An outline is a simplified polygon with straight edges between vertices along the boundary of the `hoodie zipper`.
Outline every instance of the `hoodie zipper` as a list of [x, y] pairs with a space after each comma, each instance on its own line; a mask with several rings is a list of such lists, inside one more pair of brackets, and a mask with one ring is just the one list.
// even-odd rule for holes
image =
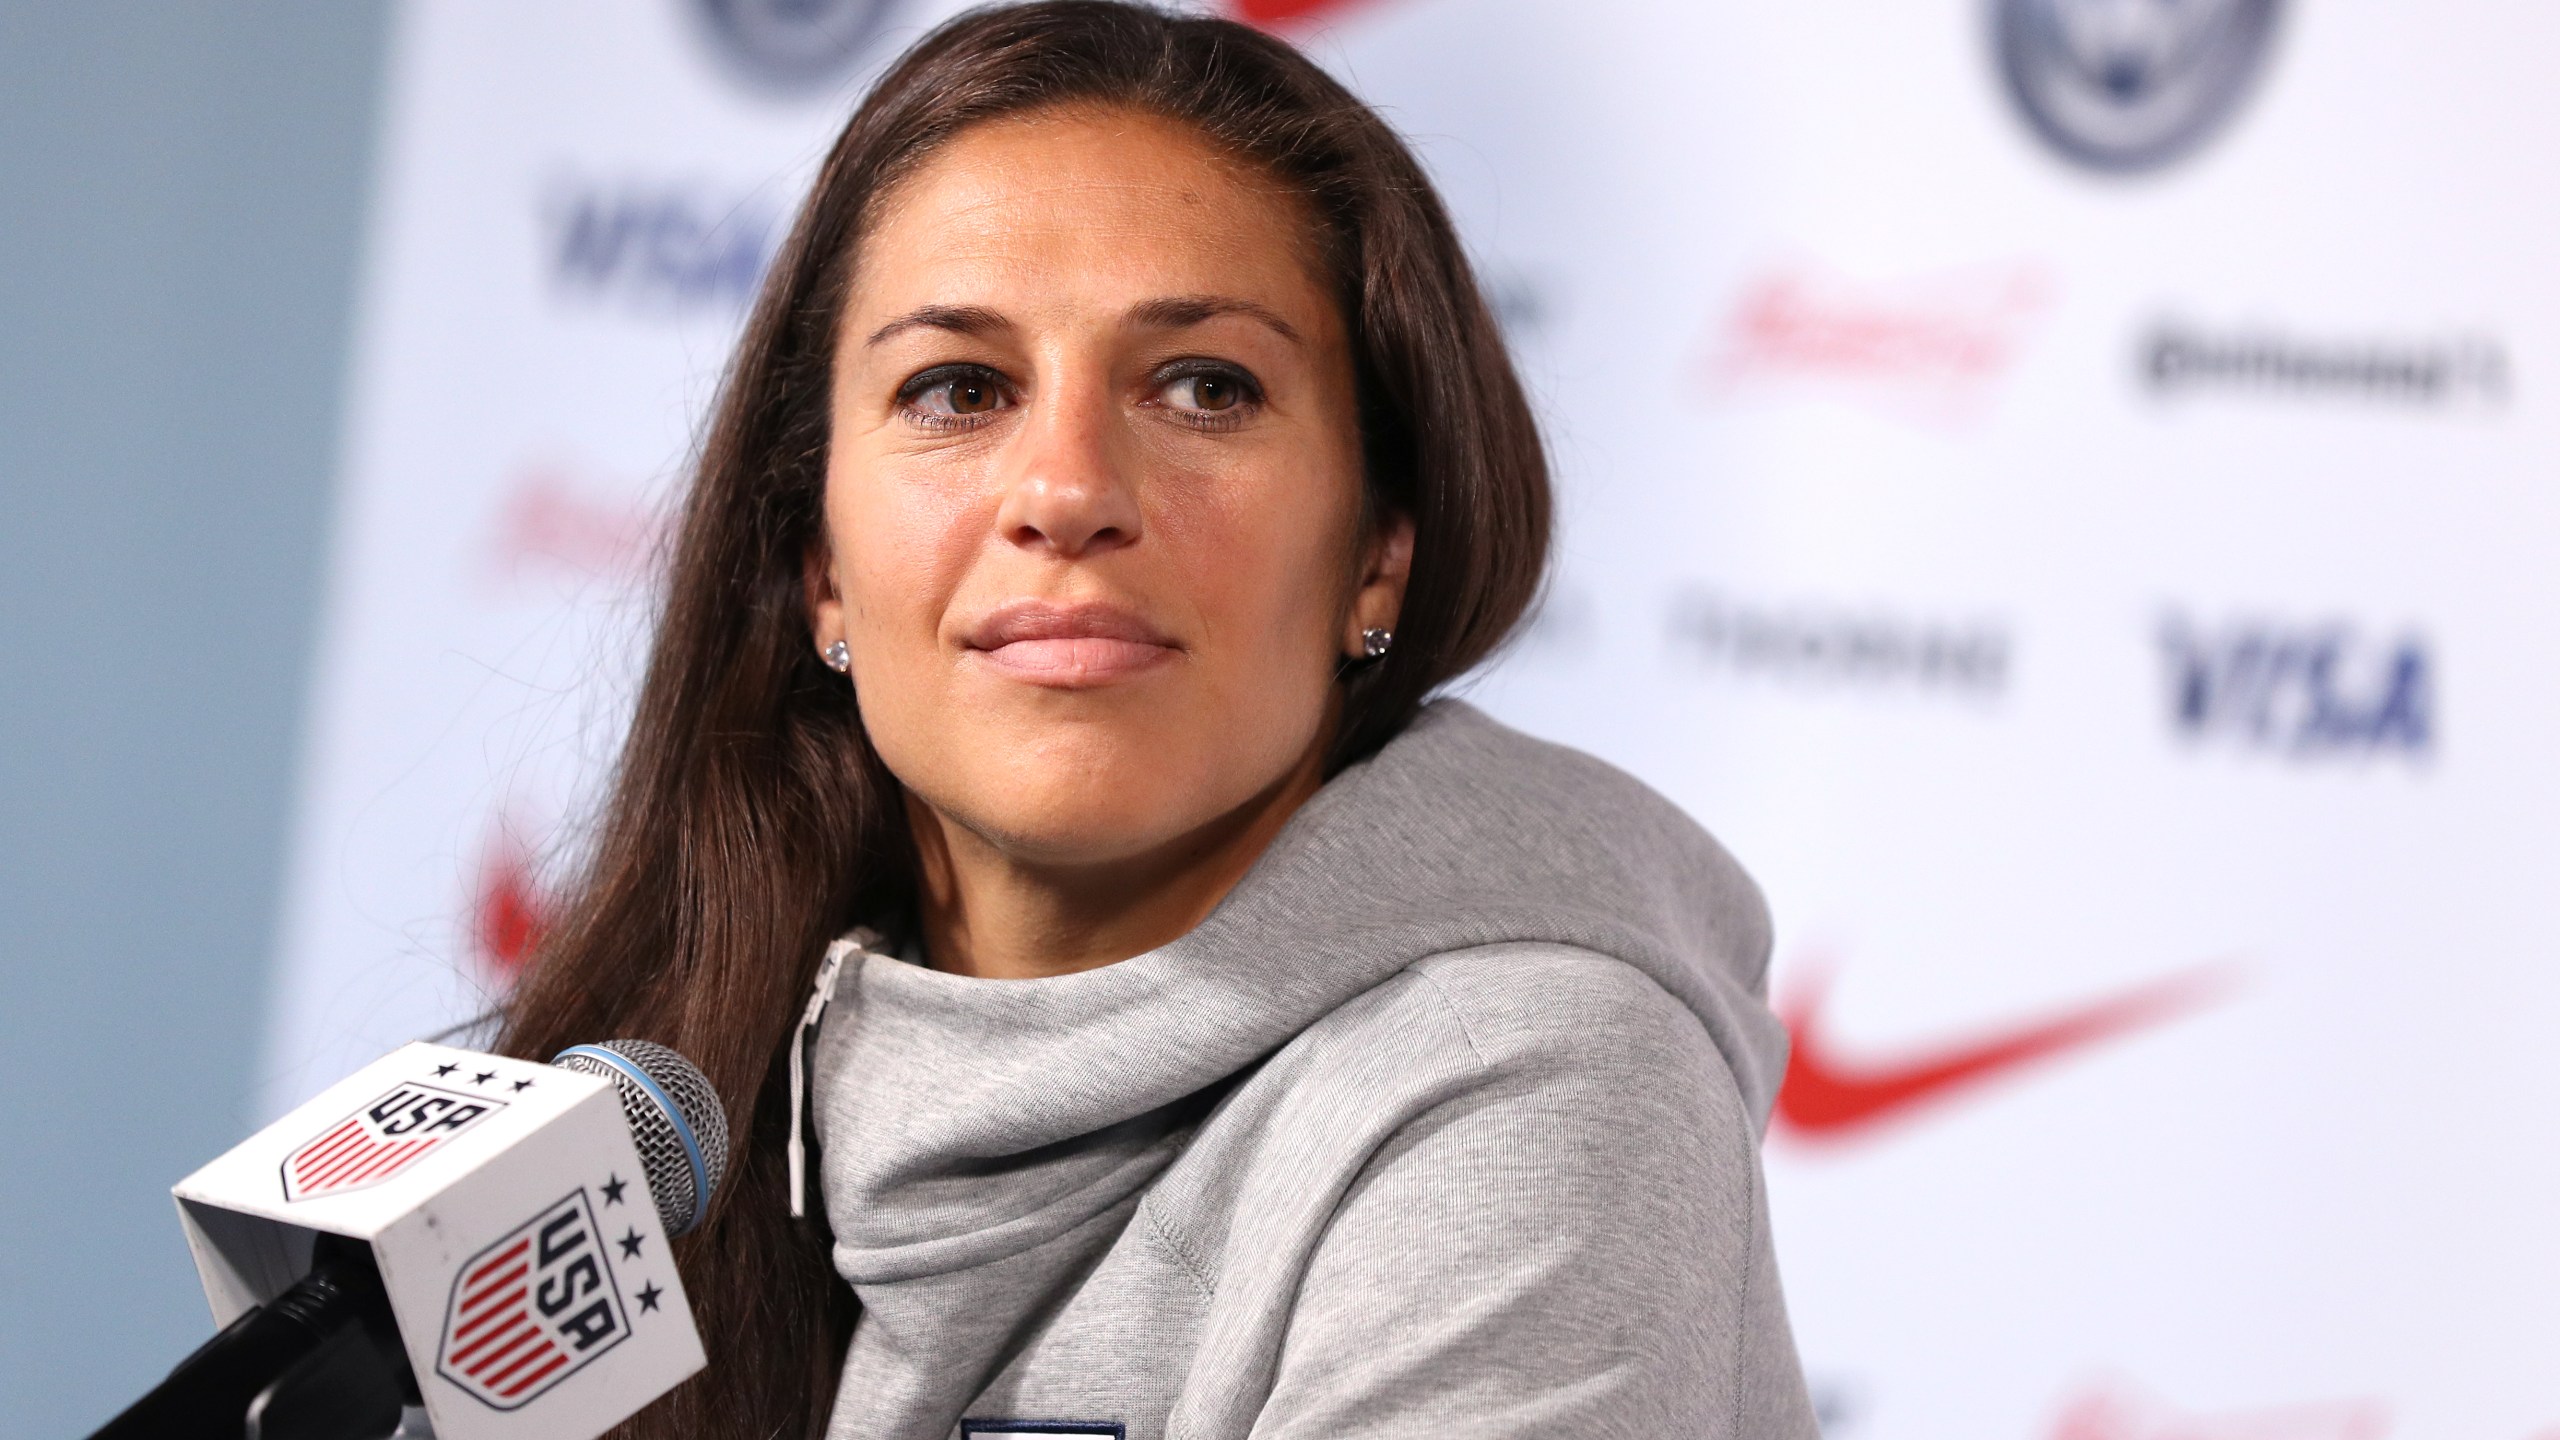
[[830, 944], [816, 973], [811, 992], [793, 1036], [789, 1057], [790, 1129], [787, 1143], [789, 1212], [795, 1218], [804, 1218], [809, 1212], [807, 1193], [807, 1077], [809, 1044], [835, 990], [843, 963], [850, 955], [871, 953], [871, 947], [882, 943], [879, 934], [867, 928], [859, 928]]

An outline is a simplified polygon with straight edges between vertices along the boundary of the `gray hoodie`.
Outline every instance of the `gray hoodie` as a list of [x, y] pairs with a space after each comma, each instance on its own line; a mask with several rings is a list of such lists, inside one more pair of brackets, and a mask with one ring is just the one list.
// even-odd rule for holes
[[1775, 1274], [1757, 1142], [1784, 1065], [1785, 1036], [1760, 999], [1770, 934], [1763, 900], [1729, 855], [1674, 806], [1621, 772], [1442, 701], [1371, 759], [1328, 782], [1206, 922], [1162, 949], [1088, 972], [1023, 982], [957, 978], [859, 948], [845, 960], [811, 1055], [819, 1171], [837, 1266], [862, 1303], [831, 1422], [834, 1440], [1056, 1435], [1232, 1440], [1248, 1437], [1812, 1437], [1815, 1429]]

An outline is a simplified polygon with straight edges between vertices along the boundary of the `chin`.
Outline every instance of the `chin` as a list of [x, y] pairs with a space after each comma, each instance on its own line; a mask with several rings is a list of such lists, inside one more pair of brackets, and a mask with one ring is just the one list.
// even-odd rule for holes
[[1106, 864], [1143, 855], [1187, 836], [1238, 809], [1289, 771], [1297, 752], [1283, 745], [1259, 754], [1246, 725], [1200, 720], [1176, 726], [1119, 722], [1011, 726], [942, 746], [941, 782], [920, 788], [918, 793], [938, 810], [1022, 860], [1065, 865]]
[[942, 810], [1016, 858], [1037, 863], [1064, 865], [1107, 864], [1144, 855], [1176, 841], [1234, 807], [1194, 786], [1168, 782], [1161, 768], [1132, 758], [1128, 763], [1062, 772], [1020, 773], [1041, 767], [1015, 767], [1010, 782], [988, 785]]

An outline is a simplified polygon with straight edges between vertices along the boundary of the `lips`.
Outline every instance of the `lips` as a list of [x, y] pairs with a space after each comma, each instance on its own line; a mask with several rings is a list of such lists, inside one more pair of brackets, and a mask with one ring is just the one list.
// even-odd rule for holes
[[1064, 605], [1047, 602], [1016, 602], [992, 613], [966, 630], [963, 641], [969, 653], [1014, 679], [1057, 688], [1088, 688], [1122, 681], [1168, 662], [1180, 653], [1180, 646], [1136, 613], [1105, 604]]

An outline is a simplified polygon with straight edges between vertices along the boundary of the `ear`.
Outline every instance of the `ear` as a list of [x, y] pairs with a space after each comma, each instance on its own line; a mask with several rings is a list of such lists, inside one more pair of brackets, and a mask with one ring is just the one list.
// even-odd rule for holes
[[804, 606], [810, 619], [812, 645], [822, 656], [829, 645], [845, 637], [843, 599], [833, 571], [832, 548], [822, 532], [805, 549], [803, 571]]
[[1362, 632], [1370, 628], [1396, 629], [1411, 569], [1416, 530], [1412, 518], [1398, 511], [1383, 516], [1369, 543], [1341, 641], [1342, 655], [1356, 660], [1366, 655]]

